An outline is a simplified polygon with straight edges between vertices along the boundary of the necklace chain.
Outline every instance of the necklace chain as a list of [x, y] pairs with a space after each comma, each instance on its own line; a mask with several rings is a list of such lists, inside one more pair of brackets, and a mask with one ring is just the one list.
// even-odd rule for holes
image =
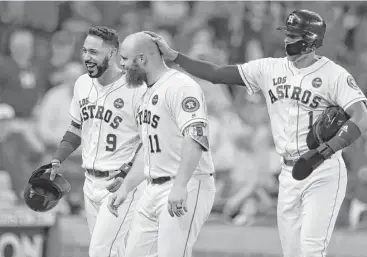
[[[109, 93], [110, 91], [117, 81], [122, 72], [120, 72], [116, 75], [115, 79], [109, 88], [106, 93], [105, 93], [99, 97], [97, 97], [97, 99], [93, 102], [92, 103], [89, 99], [89, 103], [96, 104], [98, 101], [100, 99]], [[94, 79], [92, 79], [92, 80], [93, 85], [96, 89], [97, 87], [94, 82]], [[98, 96], [98, 91], [97, 94]], [[90, 96], [90, 93], [89, 94]]]

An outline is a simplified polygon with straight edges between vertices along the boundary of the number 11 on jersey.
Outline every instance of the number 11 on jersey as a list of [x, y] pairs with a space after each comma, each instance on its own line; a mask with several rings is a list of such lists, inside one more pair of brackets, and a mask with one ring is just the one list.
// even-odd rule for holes
[[161, 152], [160, 146], [159, 144], [158, 135], [156, 134], [154, 135], [149, 135], [150, 152], [153, 153], [157, 153]]

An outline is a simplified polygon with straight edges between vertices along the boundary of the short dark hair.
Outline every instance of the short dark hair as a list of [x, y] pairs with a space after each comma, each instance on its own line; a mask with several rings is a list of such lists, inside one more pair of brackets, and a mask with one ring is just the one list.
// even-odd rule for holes
[[101, 26], [92, 26], [89, 30], [88, 35], [91, 35], [99, 37], [103, 39], [104, 43], [106, 43], [118, 49], [119, 47], [119, 39], [116, 30], [107, 27]]

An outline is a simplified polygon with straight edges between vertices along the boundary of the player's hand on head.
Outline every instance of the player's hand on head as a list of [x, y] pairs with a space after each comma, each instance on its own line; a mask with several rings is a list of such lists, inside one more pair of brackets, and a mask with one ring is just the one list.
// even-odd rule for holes
[[121, 186], [123, 182], [123, 178], [121, 177], [110, 177], [112, 178], [108, 179], [110, 181], [108, 185], [107, 184], [106, 189], [110, 192], [116, 192]]
[[110, 194], [108, 204], [107, 206], [109, 210], [114, 216], [118, 217], [118, 209], [123, 203], [126, 200], [128, 192], [126, 192], [125, 188], [120, 186], [120, 188], [115, 192], [111, 195]]
[[163, 57], [171, 61], [175, 60], [177, 58], [178, 52], [169, 47], [168, 43], [165, 41], [163, 37], [153, 32], [147, 31], [142, 31], [146, 34], [150, 36], [152, 40], [156, 43]]
[[61, 164], [59, 160], [55, 160], [55, 159], [51, 161], [52, 167], [51, 169], [46, 170], [45, 174], [46, 173], [50, 173], [50, 179], [52, 182], [55, 178], [57, 174], [61, 174], [61, 172], [60, 168]]
[[175, 216], [180, 217], [184, 215], [188, 210], [187, 209], [187, 198], [188, 194], [187, 189], [186, 187], [173, 186], [169, 196], [168, 199], [168, 203], [167, 205], [168, 211], [171, 217]]

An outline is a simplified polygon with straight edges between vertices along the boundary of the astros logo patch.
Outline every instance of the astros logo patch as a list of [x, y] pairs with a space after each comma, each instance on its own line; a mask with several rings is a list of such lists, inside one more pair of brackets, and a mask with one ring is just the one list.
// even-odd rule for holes
[[184, 111], [189, 112], [194, 112], [198, 110], [200, 106], [200, 104], [198, 100], [196, 98], [192, 97], [186, 97], [182, 102], [182, 107]]
[[158, 100], [158, 95], [155, 95], [152, 100], [152, 104], [155, 105], [157, 104]]
[[293, 24], [294, 20], [296, 19], [296, 16], [294, 14], [290, 14], [287, 20], [287, 24]]
[[359, 88], [355, 80], [352, 76], [348, 76], [347, 78], [347, 82], [350, 87], [356, 90], [360, 89]]
[[322, 81], [321, 78], [318, 77], [312, 80], [312, 86], [316, 88], [318, 88], [322, 85]]
[[120, 98], [119, 98], [115, 100], [114, 103], [114, 107], [118, 109], [119, 109], [123, 108], [124, 104], [124, 101]]

